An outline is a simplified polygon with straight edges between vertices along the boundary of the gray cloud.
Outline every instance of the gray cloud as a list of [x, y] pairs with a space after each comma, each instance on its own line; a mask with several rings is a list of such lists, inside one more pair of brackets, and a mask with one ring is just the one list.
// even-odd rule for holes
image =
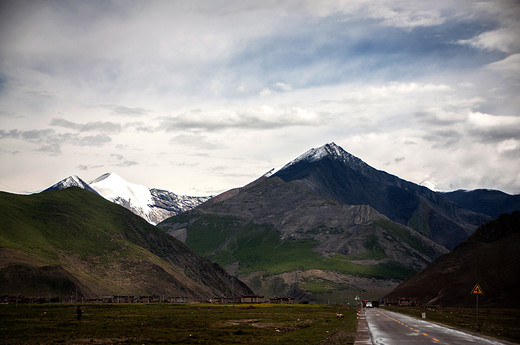
[[36, 151], [47, 153], [51, 155], [59, 155], [62, 153], [61, 149], [61, 145], [58, 143], [51, 143], [49, 144], [45, 144], [36, 149]]
[[114, 106], [113, 108], [113, 112], [114, 114], [132, 116], [140, 116], [148, 114], [148, 110], [141, 108], [135, 108], [123, 106]]
[[37, 143], [48, 140], [53, 140], [55, 132], [51, 129], [44, 129], [42, 130], [33, 130], [25, 131], [21, 132], [20, 137], [24, 140]]
[[181, 145], [186, 146], [193, 147], [205, 150], [210, 150], [221, 149], [225, 147], [222, 143], [213, 142], [207, 139], [207, 137], [203, 135], [185, 134], [187, 135], [179, 135], [174, 137], [170, 140], [170, 144], [175, 145]]
[[102, 165], [87, 165], [81, 164], [77, 166], [76, 165], [76, 169], [83, 171], [86, 171], [90, 169], [102, 168], [104, 166]]
[[82, 146], [103, 146], [103, 145], [112, 141], [112, 139], [108, 136], [104, 134], [97, 134], [99, 135], [81, 137], [77, 136], [72, 137], [70, 141], [72, 144]]
[[110, 157], [114, 158], [114, 159], [119, 162], [113, 165], [119, 167], [127, 167], [140, 165], [141, 164], [135, 161], [127, 160], [126, 160], [123, 155], [119, 154], [110, 154]]
[[123, 160], [124, 158], [122, 155], [118, 154], [112, 154], [109, 156], [116, 158], [118, 160]]
[[274, 108], [265, 106], [254, 109], [232, 110], [214, 110], [206, 112], [198, 110], [185, 113], [177, 116], [165, 117], [159, 118], [160, 122], [160, 128], [170, 131], [186, 130], [203, 131], [215, 131], [227, 129], [273, 129], [300, 126], [318, 126], [324, 124], [328, 115], [323, 113], [318, 113], [313, 111], [295, 107], [291, 108]]
[[453, 117], [451, 118], [441, 117], [437, 114], [433, 112], [423, 111], [421, 112], [415, 112], [414, 116], [418, 121], [419, 123], [428, 124], [426, 125], [445, 126], [450, 126], [460, 121], [460, 119]]
[[93, 131], [97, 131], [109, 133], [117, 133], [121, 131], [121, 125], [111, 122], [102, 122], [100, 121], [84, 123], [78, 123], [69, 121], [65, 119], [53, 119], [51, 122], [51, 126], [63, 127], [64, 128], [73, 129], [82, 132]]
[[127, 167], [140, 165], [141, 164], [135, 161], [130, 161], [126, 160], [120, 163], [116, 164], [116, 166], [123, 167]]
[[428, 134], [423, 136], [423, 140], [424, 139], [428, 141], [448, 141], [453, 143], [458, 141], [462, 136], [460, 133], [454, 130], [433, 130], [435, 131], [430, 131]]
[[0, 139], [9, 138], [19, 138], [21, 133], [19, 130], [15, 130], [15, 129], [7, 131], [8, 130], [1, 130], [0, 128]]
[[477, 140], [485, 142], [494, 143], [500, 142], [505, 140], [512, 139], [520, 140], [520, 128], [505, 126], [504, 127], [486, 128], [478, 128], [469, 130], [469, 135], [476, 138]]
[[110, 137], [105, 134], [99, 134], [91, 136], [82, 136], [78, 134], [70, 133], [57, 133], [52, 129], [33, 130], [23, 131], [15, 129], [7, 131], [5, 130], [0, 130], [0, 139], [12, 138], [40, 145], [36, 150], [42, 152], [46, 152], [55, 155], [61, 154], [61, 144], [69, 144], [79, 146], [101, 146], [112, 141]]
[[0, 153], [3, 154], [8, 154], [15, 155], [20, 153], [20, 151], [18, 150], [10, 150], [0, 149]]

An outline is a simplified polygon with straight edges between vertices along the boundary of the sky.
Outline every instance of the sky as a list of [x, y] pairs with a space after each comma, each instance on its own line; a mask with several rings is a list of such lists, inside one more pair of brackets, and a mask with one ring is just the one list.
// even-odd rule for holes
[[246, 184], [274, 168], [279, 168], [311, 148], [334, 142], [375, 168], [441, 191], [484, 188], [498, 189], [511, 194], [520, 194], [520, 3], [515, 0], [438, 0], [434, 1], [372, 0], [269, 0], [113, 1], [3, 0], [0, 5], [0, 190], [15, 193], [36, 193], [73, 174], [88, 182], [107, 172], [114, 172], [131, 182], [187, 195], [211, 195]]

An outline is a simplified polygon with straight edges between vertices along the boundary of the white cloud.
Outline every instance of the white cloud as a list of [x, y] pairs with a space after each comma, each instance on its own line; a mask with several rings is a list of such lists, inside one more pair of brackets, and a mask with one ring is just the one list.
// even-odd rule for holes
[[520, 128], [520, 118], [516, 117], [503, 116], [493, 115], [476, 112], [472, 112], [468, 114], [468, 122], [472, 125], [478, 128], [492, 128], [501, 127], [505, 128], [513, 126], [519, 128]]
[[505, 140], [498, 144], [497, 151], [502, 154], [517, 153], [520, 151], [520, 140], [514, 139], [509, 139]]
[[458, 43], [463, 44], [468, 44], [474, 47], [485, 50], [496, 50], [508, 53], [512, 52], [513, 49], [519, 46], [520, 42], [518, 35], [518, 31], [515, 31], [519, 28], [502, 28], [496, 30], [485, 32], [477, 36], [470, 39], [464, 40], [459, 40]]
[[370, 17], [377, 19], [382, 19], [384, 25], [395, 27], [404, 28], [424, 27], [440, 25], [444, 23], [445, 19], [438, 10], [417, 10], [413, 11], [393, 8], [381, 6], [377, 3], [373, 3], [374, 5], [369, 9]]
[[504, 59], [487, 65], [486, 68], [497, 71], [503, 74], [504, 76], [514, 78], [520, 78], [520, 54], [514, 54], [509, 56]]
[[280, 82], [276, 82], [278, 83], [274, 84], [274, 88], [275, 86], [278, 90], [287, 92], [292, 90], [292, 86], [286, 83]]
[[273, 91], [272, 90], [268, 88], [265, 88], [260, 91], [259, 96], [260, 96], [264, 97], [269, 96], [273, 94]]

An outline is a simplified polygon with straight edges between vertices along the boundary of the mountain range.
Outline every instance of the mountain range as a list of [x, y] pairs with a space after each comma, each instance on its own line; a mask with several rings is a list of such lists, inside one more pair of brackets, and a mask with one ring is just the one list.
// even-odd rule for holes
[[178, 240], [166, 234], [128, 210], [93, 193], [76, 187], [61, 190], [48, 191], [31, 195], [18, 195], [0, 192], [0, 295], [45, 296], [69, 296], [77, 292], [79, 296], [92, 297], [117, 294], [124, 295], [161, 295], [188, 298], [210, 298], [253, 293], [246, 285], [229, 275], [219, 266], [201, 257]]
[[[273, 170], [244, 186], [232, 189], [214, 197], [190, 197], [131, 183], [113, 173], [105, 174], [88, 183], [76, 176], [66, 178], [39, 194], [20, 196], [7, 193], [0, 193], [1, 218], [6, 220], [0, 226], [0, 291], [24, 293], [47, 290], [59, 293], [76, 288], [86, 295], [110, 293], [164, 293], [168, 291], [191, 296], [225, 295], [232, 291], [247, 294], [255, 293], [270, 296], [290, 296], [302, 300], [322, 302], [345, 302], [358, 295], [368, 298], [378, 298], [386, 294], [437, 258], [442, 257], [474, 233], [476, 228], [496, 216], [517, 207], [517, 197], [493, 190], [462, 191], [439, 193], [374, 168], [332, 142], [306, 152], [277, 171]], [[248, 286], [229, 276], [235, 275]]]
[[297, 298], [323, 302], [351, 298], [362, 291], [374, 299], [392, 290], [402, 279], [410, 277], [440, 255], [446, 253], [468, 237], [478, 226], [489, 220], [490, 216], [474, 212], [456, 205], [441, 194], [373, 168], [332, 142], [321, 147], [312, 149], [298, 157], [273, 174], [269, 173], [245, 186], [225, 192], [191, 210], [163, 221], [157, 225], [168, 233], [184, 242], [201, 255], [217, 262], [229, 272], [236, 275], [257, 292], [268, 295], [290, 295]]
[[106, 173], [97, 178], [89, 183], [87, 183], [77, 176], [71, 176], [64, 179], [45, 190], [52, 190], [63, 189], [75, 186], [100, 195], [106, 199], [122, 206], [145, 219], [150, 223], [154, 225], [167, 218], [191, 209], [209, 199], [211, 197], [199, 197], [180, 195], [164, 190], [152, 188], [128, 182], [118, 175], [114, 173]]
[[442, 193], [444, 196], [457, 205], [476, 212], [485, 214], [495, 218], [504, 213], [511, 213], [516, 210], [520, 210], [520, 195], [511, 195], [498, 190], [480, 189], [468, 191], [466, 190], [459, 190], [451, 192]]

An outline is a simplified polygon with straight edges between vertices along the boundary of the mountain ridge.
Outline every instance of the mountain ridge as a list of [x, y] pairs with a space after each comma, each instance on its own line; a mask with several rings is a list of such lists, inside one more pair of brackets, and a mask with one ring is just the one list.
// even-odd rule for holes
[[181, 195], [165, 190], [153, 188], [149, 188], [145, 186], [128, 182], [120, 176], [113, 172], [103, 174], [97, 178], [88, 183], [85, 182], [75, 175], [66, 178], [46, 189], [45, 191], [67, 188], [71, 186], [76, 186], [87, 190], [99, 195], [110, 201], [120, 205], [128, 209], [154, 225], [169, 217], [183, 212], [189, 210], [206, 201], [212, 197], [201, 197]]
[[443, 195], [454, 203], [470, 210], [488, 215], [495, 218], [504, 213], [511, 213], [517, 210], [520, 210], [520, 194], [513, 195], [502, 192], [503, 191], [488, 189], [478, 189], [474, 190], [458, 190], [450, 192], [444, 192]]

